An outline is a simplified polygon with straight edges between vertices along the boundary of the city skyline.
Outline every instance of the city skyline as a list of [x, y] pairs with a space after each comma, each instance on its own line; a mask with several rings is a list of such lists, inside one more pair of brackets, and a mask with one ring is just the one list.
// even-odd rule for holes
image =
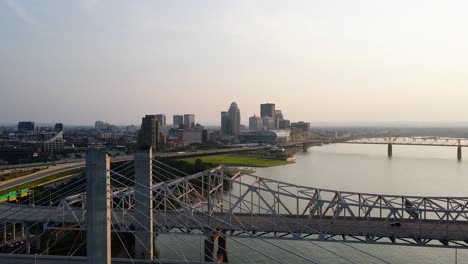
[[468, 24], [468, 4], [463, 1], [442, 2], [438, 1], [395, 1], [391, 3], [326, 1], [317, 2], [243, 1], [228, 2], [208, 1], [200, 3], [180, 2], [120, 2], [110, 5], [104, 1], [37, 2], [2, 0], [0, 6], [0, 32], [3, 37], [0, 46], [0, 75], [2, 94], [0, 98], [0, 123], [34, 120], [38, 123], [92, 124], [96, 120], [104, 120], [116, 124], [138, 124], [139, 117], [149, 113], [196, 113], [198, 123], [213, 125], [218, 123], [219, 112], [233, 100], [242, 105], [241, 116], [258, 115], [258, 103], [275, 102], [279, 109], [287, 110], [287, 119], [311, 122], [351, 123], [420, 122], [465, 122], [468, 118], [464, 100], [468, 95], [467, 82], [468, 38], [463, 25]]

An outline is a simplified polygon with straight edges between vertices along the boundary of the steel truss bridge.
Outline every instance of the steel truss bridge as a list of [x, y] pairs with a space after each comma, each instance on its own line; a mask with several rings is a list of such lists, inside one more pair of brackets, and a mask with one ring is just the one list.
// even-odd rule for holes
[[424, 146], [432, 146], [453, 147], [457, 147], [457, 159], [460, 160], [462, 159], [462, 147], [468, 147], [468, 139], [464, 138], [450, 138], [428, 137], [366, 137], [362, 138], [357, 138], [344, 141], [340, 141], [339, 143], [355, 144], [381, 144], [388, 145], [388, 156], [391, 157], [392, 155], [392, 145], [401, 145]]
[[[0, 239], [4, 246], [13, 240], [25, 242], [9, 254], [0, 254], [1, 263], [32, 263], [33, 252], [49, 263], [63, 263], [64, 259], [72, 263], [146, 263], [171, 263], [157, 258], [154, 244], [157, 236], [162, 234], [175, 236], [183, 242], [185, 236], [201, 237], [204, 241], [203, 255], [206, 262], [228, 262], [228, 242], [238, 244], [260, 254], [274, 262], [282, 262], [261, 249], [245, 244], [241, 238], [254, 239], [303, 261], [320, 263], [314, 256], [293, 250], [283, 241], [288, 240], [306, 241], [327, 251], [331, 251], [316, 241], [334, 242], [385, 263], [386, 261], [354, 247], [354, 243], [468, 248], [468, 197], [429, 197], [386, 195], [335, 191], [291, 184], [260, 177], [253, 174], [229, 171], [222, 166], [192, 175], [187, 175], [157, 160], [151, 160], [151, 153], [136, 153], [134, 162], [128, 162], [114, 169], [110, 169], [108, 156], [93, 149], [88, 155], [86, 174], [81, 174], [68, 181], [68, 188], [44, 198], [59, 197], [47, 206], [0, 204], [0, 221], [3, 226]], [[85, 231], [88, 237], [80, 243], [87, 248], [87, 256], [75, 256], [75, 243], [71, 244], [68, 256], [49, 256], [49, 250], [66, 239], [67, 235]], [[126, 254], [123, 259], [111, 258], [111, 236], [117, 237]], [[133, 253], [128, 245], [128, 234], [133, 238]], [[348, 259], [337, 252], [329, 252], [341, 258]]]

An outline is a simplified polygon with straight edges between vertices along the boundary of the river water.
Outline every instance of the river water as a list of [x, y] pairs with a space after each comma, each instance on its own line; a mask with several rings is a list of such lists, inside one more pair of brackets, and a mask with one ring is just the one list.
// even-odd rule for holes
[[[468, 197], [468, 158], [464, 161], [457, 161], [455, 147], [409, 146], [393, 146], [393, 158], [387, 158], [387, 145], [359, 145], [335, 144], [309, 148], [308, 152], [296, 153], [297, 163], [283, 166], [256, 169], [256, 175], [289, 183], [326, 189], [356, 192], [428, 196], [449, 196]], [[468, 249], [425, 248], [421, 247], [354, 244], [350, 245], [339, 243], [302, 241], [284, 241], [235, 238], [237, 239], [228, 239], [229, 263], [307, 263], [313, 260], [319, 263], [455, 263], [468, 263]], [[157, 240], [161, 259], [203, 260], [202, 238], [163, 236]], [[183, 249], [184, 255], [179, 254]]]

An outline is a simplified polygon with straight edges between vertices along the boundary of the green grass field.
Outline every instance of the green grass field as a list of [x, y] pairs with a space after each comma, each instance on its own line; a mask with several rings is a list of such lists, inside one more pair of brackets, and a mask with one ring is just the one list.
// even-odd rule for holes
[[282, 165], [289, 164], [289, 162], [281, 160], [267, 159], [252, 157], [236, 155], [214, 155], [210, 156], [205, 156], [192, 158], [180, 159], [186, 161], [193, 164], [197, 158], [207, 163], [211, 163], [215, 165], [239, 166], [258, 167], [265, 167]]

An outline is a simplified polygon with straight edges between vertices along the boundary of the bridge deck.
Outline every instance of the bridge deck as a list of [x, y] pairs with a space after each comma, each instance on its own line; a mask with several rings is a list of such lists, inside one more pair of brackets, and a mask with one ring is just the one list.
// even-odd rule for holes
[[[155, 210], [154, 215], [155, 221], [162, 227], [162, 231], [172, 229], [203, 230], [209, 227], [220, 230], [246, 232], [285, 233], [303, 236], [314, 234], [323, 234], [329, 236], [340, 235], [362, 237], [366, 238], [373, 237], [380, 237], [437, 240], [468, 241], [468, 221], [451, 221], [427, 220], [407, 220], [400, 222], [402, 226], [391, 226], [392, 220], [387, 220], [383, 218], [341, 218], [333, 220], [329, 217], [320, 218], [316, 217], [281, 215], [263, 215], [239, 214], [216, 213], [212, 217], [202, 213], [190, 214], [183, 212], [166, 211], [166, 213]], [[42, 222], [72, 224], [85, 223], [86, 215], [84, 211], [77, 209], [65, 211], [59, 211], [53, 207], [21, 207], [0, 205], [0, 222]], [[115, 211], [112, 215], [114, 224], [121, 223], [126, 225], [134, 224], [132, 211]]]

